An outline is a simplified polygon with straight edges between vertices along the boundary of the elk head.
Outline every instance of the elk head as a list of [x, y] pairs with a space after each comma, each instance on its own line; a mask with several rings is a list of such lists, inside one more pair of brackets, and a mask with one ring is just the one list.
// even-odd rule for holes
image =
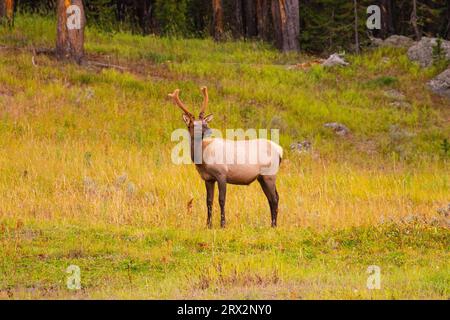
[[180, 91], [181, 90], [177, 89], [172, 93], [167, 96], [173, 99], [174, 103], [183, 111], [183, 119], [187, 126], [192, 138], [194, 135], [194, 128], [201, 128], [202, 134], [202, 139], [206, 135], [210, 134], [211, 131], [208, 124], [213, 118], [212, 113], [206, 116], [204, 115], [208, 104], [208, 94], [207, 87], [203, 86], [205, 87], [201, 87], [201, 91], [204, 99], [199, 113], [198, 120], [195, 117], [191, 112], [189, 112], [185, 105], [181, 100], [179, 96]]

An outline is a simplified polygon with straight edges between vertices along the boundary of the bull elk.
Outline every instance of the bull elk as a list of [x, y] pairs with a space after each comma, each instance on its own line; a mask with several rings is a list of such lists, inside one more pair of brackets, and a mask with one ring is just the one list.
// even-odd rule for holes
[[[203, 103], [197, 120], [180, 99], [179, 94], [180, 90], [176, 89], [173, 93], [168, 95], [183, 112], [183, 119], [187, 126], [190, 136], [190, 142], [191, 158], [205, 183], [207, 195], [206, 201], [207, 207], [207, 227], [212, 228], [212, 208], [214, 196], [215, 183], [218, 182], [219, 202], [221, 213], [221, 227], [225, 228], [225, 204], [227, 184], [242, 185], [249, 185], [257, 179], [269, 203], [271, 214], [271, 226], [276, 227], [277, 221], [279, 197], [276, 186], [276, 176], [283, 153], [282, 147], [272, 141], [264, 139], [240, 140], [232, 140], [212, 137], [209, 124], [213, 118], [211, 114], [204, 116], [208, 103], [208, 92], [206, 87], [202, 87]], [[223, 161], [225, 156], [227, 160]]]

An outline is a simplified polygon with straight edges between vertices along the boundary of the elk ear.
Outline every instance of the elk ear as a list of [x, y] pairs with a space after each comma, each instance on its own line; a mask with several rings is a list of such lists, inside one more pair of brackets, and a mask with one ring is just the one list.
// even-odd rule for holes
[[208, 115], [203, 118], [203, 120], [207, 123], [208, 123], [213, 120], [213, 115], [211, 114]]
[[183, 119], [187, 126], [189, 126], [191, 122], [191, 117], [190, 117], [186, 114], [185, 113], [181, 116], [183, 116]]

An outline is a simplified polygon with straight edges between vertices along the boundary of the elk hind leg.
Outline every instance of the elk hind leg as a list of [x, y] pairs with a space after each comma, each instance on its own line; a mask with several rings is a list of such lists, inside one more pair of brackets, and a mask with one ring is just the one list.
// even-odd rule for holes
[[212, 228], [212, 211], [214, 196], [215, 180], [210, 180], [212, 181], [205, 181], [205, 183], [207, 194], [206, 205], [207, 203], [207, 226], [208, 228]]
[[225, 210], [226, 190], [226, 180], [224, 179], [218, 179], [219, 198], [219, 202], [221, 213], [221, 228], [224, 228], [226, 223], [225, 218]]
[[260, 184], [268, 200], [271, 212], [271, 226], [276, 228], [277, 224], [278, 206], [279, 200], [279, 196], [276, 187], [276, 176], [270, 175], [266, 176], [262, 175], [258, 177], [258, 181]]

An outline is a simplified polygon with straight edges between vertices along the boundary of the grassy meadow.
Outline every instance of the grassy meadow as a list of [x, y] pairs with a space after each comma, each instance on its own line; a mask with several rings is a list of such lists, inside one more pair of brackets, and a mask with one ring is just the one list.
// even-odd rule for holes
[[[35, 49], [54, 48], [56, 19], [19, 15], [14, 29], [0, 28], [0, 299], [110, 299], [201, 298], [283, 299], [450, 299], [450, 180], [448, 140], [450, 136], [450, 101], [432, 94], [425, 83], [442, 70], [438, 66], [423, 69], [408, 60], [405, 50], [388, 48], [368, 50], [360, 56], [346, 55], [351, 66], [329, 69], [318, 66], [303, 71], [294, 65], [315, 58], [302, 54], [281, 54], [266, 44], [255, 42], [227, 42], [218, 44], [211, 40], [146, 37], [124, 33], [104, 33], [88, 27], [85, 47], [89, 63], [83, 66], [56, 61], [51, 55], [33, 55]], [[248, 187], [230, 186], [227, 193], [227, 229], [220, 230], [218, 201], [214, 201], [213, 230], [206, 229], [206, 190], [193, 165], [173, 165], [171, 131], [184, 126], [180, 111], [166, 97], [177, 87], [191, 110], [198, 111], [202, 100], [199, 86], [208, 85], [210, 96], [209, 111], [214, 114], [213, 128], [278, 128], [285, 155], [278, 177], [280, 200], [278, 229], [271, 229], [269, 207], [257, 182]], [[80, 266], [82, 290], [68, 290], [66, 284], [68, 265]], [[371, 264], [381, 267], [381, 289], [367, 290], [367, 269]], [[352, 133], [342, 137], [322, 125], [328, 122], [344, 123]], [[305, 153], [289, 149], [292, 143], [306, 140], [312, 142], [312, 149]], [[99, 63], [117, 66], [103, 69]]]

